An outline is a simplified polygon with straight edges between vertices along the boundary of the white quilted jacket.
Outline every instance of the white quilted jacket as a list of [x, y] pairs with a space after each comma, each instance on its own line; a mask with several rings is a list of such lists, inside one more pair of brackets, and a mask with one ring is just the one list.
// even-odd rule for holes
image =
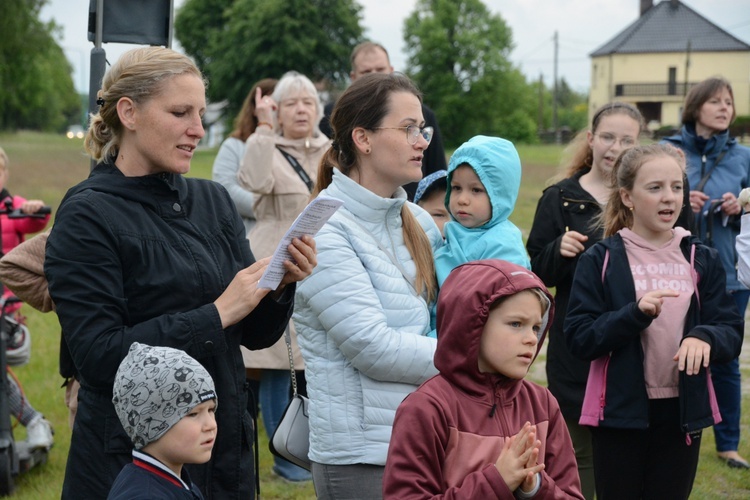
[[[334, 169], [333, 183], [320, 194], [342, 199], [345, 203], [317, 235], [318, 263], [312, 275], [297, 285], [294, 317], [300, 346], [306, 365], [307, 388], [310, 399], [310, 459], [316, 462], [330, 465], [365, 464], [384, 465], [396, 409], [404, 397], [437, 372], [432, 363], [437, 340], [427, 336], [430, 321], [428, 305], [423, 297], [417, 296], [399, 270], [377, 244], [373, 236], [398, 259], [413, 280], [415, 273], [415, 265], [403, 241], [400, 211], [407, 198], [402, 188], [391, 198], [381, 198]], [[442, 244], [442, 237], [428, 213], [416, 205], [408, 204], [429, 237], [434, 251]]]

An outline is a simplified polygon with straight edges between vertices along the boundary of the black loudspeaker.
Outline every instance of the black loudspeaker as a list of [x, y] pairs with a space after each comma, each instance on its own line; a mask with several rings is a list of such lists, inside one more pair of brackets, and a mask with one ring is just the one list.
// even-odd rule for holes
[[[111, 42], [159, 46], [170, 46], [169, 36], [171, 19], [171, 0], [103, 0], [103, 16], [102, 43]], [[90, 0], [88, 24], [88, 40], [94, 43], [96, 36], [96, 12], [97, 0]]]

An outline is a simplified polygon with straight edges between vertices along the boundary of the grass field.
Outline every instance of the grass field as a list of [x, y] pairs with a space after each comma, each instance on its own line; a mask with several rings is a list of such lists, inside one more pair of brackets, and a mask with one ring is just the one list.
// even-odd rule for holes
[[[59, 327], [54, 313], [42, 314], [23, 306], [33, 338], [33, 355], [30, 364], [15, 370], [32, 403], [52, 422], [56, 430], [55, 443], [47, 464], [17, 478], [16, 499], [42, 500], [59, 498], [70, 437], [60, 378], [58, 374]], [[40, 198], [56, 209], [67, 189], [87, 176], [90, 167], [80, 142], [60, 136], [23, 132], [14, 134], [0, 134], [0, 144], [10, 156], [12, 173], [8, 187], [11, 192], [21, 194], [28, 198]], [[548, 179], [556, 173], [561, 148], [556, 146], [520, 146], [519, 151], [524, 166], [522, 187], [512, 220], [528, 235], [538, 198]], [[698, 499], [737, 499], [750, 498], [750, 472], [729, 469], [717, 459], [713, 450], [713, 432], [709, 429], [704, 433], [699, 469], [692, 497]], [[312, 484], [294, 485], [280, 480], [271, 474], [272, 461], [265, 436], [261, 431], [261, 489], [263, 498], [296, 500], [314, 498]], [[743, 439], [739, 452], [750, 458], [750, 394], [747, 383], [750, 379], [750, 356], [744, 355], [742, 367], [744, 380], [743, 399]], [[197, 152], [190, 175], [209, 178], [215, 150], [202, 150]], [[542, 354], [535, 364], [533, 376], [537, 382], [545, 384]], [[23, 429], [18, 427], [17, 439], [23, 438]]]

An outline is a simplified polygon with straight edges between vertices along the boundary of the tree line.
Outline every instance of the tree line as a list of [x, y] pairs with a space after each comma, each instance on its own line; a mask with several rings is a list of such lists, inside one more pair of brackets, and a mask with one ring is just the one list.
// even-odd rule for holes
[[[419, 0], [403, 26], [407, 57], [406, 68], [397, 68], [412, 77], [424, 93], [426, 103], [436, 112], [447, 147], [454, 147], [476, 134], [497, 135], [519, 142], [536, 142], [540, 131], [551, 127], [553, 94], [545, 82], [527, 79], [509, 58], [513, 47], [513, 32], [501, 15], [491, 13], [481, 0]], [[211, 102], [225, 101], [228, 122], [235, 116], [253, 83], [265, 77], [279, 77], [289, 69], [302, 72], [335, 95], [347, 86], [351, 49], [365, 39], [362, 23], [362, 6], [355, 0], [186, 0], [174, 17], [175, 36], [187, 54], [193, 58], [209, 80], [208, 97]], [[0, 13], [0, 129], [58, 130], [79, 120], [80, 106], [70, 74], [71, 68], [55, 39], [57, 26], [39, 21], [39, 10], [49, 0], [3, 0]], [[557, 82], [558, 125], [576, 130], [586, 126], [586, 96], [571, 90], [564, 81]], [[376, 32], [367, 37], [380, 42]]]
[[48, 0], [3, 0], [0, 4], [0, 130], [26, 129], [48, 131], [63, 131], [68, 124], [80, 121], [80, 100], [75, 90], [71, 74], [72, 69], [62, 49], [56, 39], [59, 29], [53, 22], [45, 23], [40, 20], [39, 13]]

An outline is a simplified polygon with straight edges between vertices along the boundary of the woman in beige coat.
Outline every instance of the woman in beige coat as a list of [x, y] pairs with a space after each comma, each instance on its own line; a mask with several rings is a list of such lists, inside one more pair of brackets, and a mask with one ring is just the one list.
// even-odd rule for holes
[[[258, 125], [254, 133], [247, 138], [245, 152], [238, 174], [239, 183], [253, 193], [256, 224], [247, 236], [256, 259], [272, 255], [284, 234], [309, 201], [311, 191], [314, 185], [319, 161], [330, 145], [330, 141], [318, 128], [323, 110], [317, 91], [309, 78], [295, 72], [289, 72], [280, 79], [271, 97], [256, 93], [255, 109]], [[290, 386], [289, 359], [284, 338], [271, 347], [257, 352], [243, 351], [245, 367], [261, 369], [259, 400], [266, 432], [271, 437], [288, 403]], [[312, 479], [308, 472], [276, 456], [273, 471], [278, 475], [290, 481], [303, 481]], [[290, 328], [295, 370], [304, 370], [304, 364], [297, 343], [294, 328], [290, 322]]]

